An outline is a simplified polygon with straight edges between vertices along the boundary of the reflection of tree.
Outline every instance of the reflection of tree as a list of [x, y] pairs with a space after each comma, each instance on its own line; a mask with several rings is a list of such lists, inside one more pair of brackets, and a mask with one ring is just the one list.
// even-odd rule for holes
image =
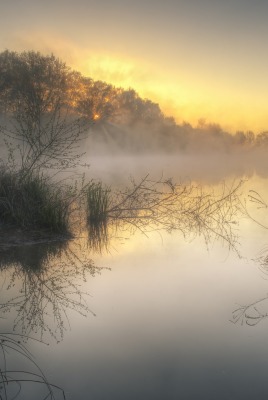
[[[2, 268], [9, 266], [9, 270], [10, 280], [6, 289], [12, 291], [14, 287], [20, 285], [19, 293], [13, 296], [5, 303], [1, 304], [0, 308], [3, 313], [5, 313], [15, 309], [17, 313], [14, 323], [14, 329], [21, 328], [23, 334], [27, 335], [33, 331], [40, 334], [41, 337], [48, 333], [57, 339], [62, 338], [66, 327], [66, 321], [69, 325], [68, 315], [68, 311], [74, 310], [82, 315], [86, 315], [90, 310], [87, 305], [86, 300], [87, 293], [83, 292], [80, 287], [81, 281], [86, 281], [87, 274], [93, 276], [101, 270], [94, 265], [93, 260], [87, 259], [86, 250], [81, 247], [81, 245], [74, 242], [68, 245], [56, 244], [27, 246], [27, 250], [24, 248], [14, 250], [12, 256], [7, 254], [2, 258], [1, 263]], [[27, 261], [33, 253], [32, 262]]]

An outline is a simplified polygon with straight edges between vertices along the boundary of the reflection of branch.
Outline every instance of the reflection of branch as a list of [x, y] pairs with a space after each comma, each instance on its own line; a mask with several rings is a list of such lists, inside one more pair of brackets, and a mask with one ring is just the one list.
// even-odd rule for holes
[[260, 270], [265, 274], [268, 274], [268, 246], [265, 246], [260, 252], [258, 257], [254, 259], [259, 265]]
[[268, 297], [265, 297], [249, 305], [245, 306], [241, 306], [235, 310], [234, 309], [232, 323], [236, 323], [240, 322], [242, 326], [245, 322], [247, 325], [254, 326], [256, 325], [264, 319], [268, 317], [268, 312], [262, 312], [259, 307], [264, 306], [264, 303], [268, 301]]
[[117, 221], [118, 224], [130, 226], [134, 230], [138, 229], [144, 233], [159, 230], [165, 230], [169, 232], [177, 230], [183, 233], [184, 237], [188, 238], [192, 236], [201, 235], [205, 238], [207, 244], [214, 238], [218, 238], [228, 243], [229, 248], [235, 249], [237, 238], [232, 227], [236, 222], [237, 215], [242, 209], [239, 197], [239, 192], [243, 182], [242, 181], [229, 187], [223, 184], [220, 193], [216, 193], [212, 191], [205, 192], [201, 186], [174, 184], [171, 179], [154, 181], [150, 180], [148, 175], [137, 184], [133, 178], [131, 181], [131, 185], [123, 190], [117, 191], [109, 195], [109, 207], [106, 211], [106, 217], [111, 221]]
[[[34, 360], [32, 355], [22, 341], [30, 340], [40, 341], [27, 336], [13, 333], [0, 333], [0, 396], [1, 400], [16, 399], [25, 399], [27, 395], [23, 390], [24, 386], [27, 391], [27, 387], [25, 384], [38, 385], [39, 398], [44, 400], [45, 399], [56, 400], [56, 395], [55, 390], [60, 393], [61, 398], [65, 400], [65, 395], [63, 389], [55, 385], [48, 382], [43, 372]], [[34, 370], [25, 370], [11, 369], [8, 365], [8, 355], [13, 354], [16, 356], [16, 364], [20, 356], [25, 362], [25, 360], [29, 363], [29, 367], [32, 366]]]
[[[268, 295], [248, 305], [239, 307], [233, 311], [233, 315], [232, 322], [237, 323], [245, 324], [252, 326], [256, 325], [263, 320], [268, 317]], [[258, 263], [260, 268], [263, 273], [268, 274], [268, 257], [267, 253], [268, 249], [266, 246], [261, 252], [259, 256], [254, 260]]]
[[[35, 269], [25, 266], [25, 258], [23, 266], [17, 260], [10, 275], [10, 282], [7, 287], [8, 290], [15, 286], [15, 281], [17, 287], [20, 285], [19, 293], [0, 306], [0, 310], [4, 313], [8, 312], [15, 308], [17, 313], [14, 323], [14, 329], [20, 327], [23, 333], [27, 335], [33, 331], [40, 334], [41, 339], [47, 332], [56, 339], [63, 338], [66, 321], [69, 325], [68, 315], [68, 311], [73, 310], [85, 316], [89, 312], [95, 315], [88, 307], [85, 297], [87, 294], [80, 289], [80, 282], [85, 281], [88, 273], [93, 276], [101, 270], [94, 265], [93, 260], [89, 260], [79, 245], [77, 250], [75, 243], [70, 243], [68, 247], [60, 247], [58, 253], [54, 252], [52, 256], [44, 257], [45, 248], [41, 251], [43, 263], [38, 263], [39, 268]], [[29, 255], [33, 249], [28, 248]], [[55, 329], [50, 326], [55, 326]]]
[[258, 209], [263, 208], [267, 208], [268, 206], [266, 202], [264, 200], [259, 193], [253, 190], [249, 190], [249, 194], [250, 193], [248, 196], [251, 202], [255, 203], [259, 206], [257, 207]]
[[[251, 203], [255, 203], [257, 205], [257, 209], [264, 209], [268, 207], [268, 205], [264, 199], [263, 199], [259, 193], [254, 190], [249, 190], [248, 198]], [[247, 217], [260, 226], [266, 229], [268, 229], [267, 225], [265, 225], [253, 217], [247, 209], [248, 208], [244, 207], [244, 212]]]

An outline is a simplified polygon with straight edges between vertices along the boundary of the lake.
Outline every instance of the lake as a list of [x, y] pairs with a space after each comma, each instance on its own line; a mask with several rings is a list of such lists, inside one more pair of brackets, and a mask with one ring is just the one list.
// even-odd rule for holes
[[[124, 400], [177, 400], [266, 399], [268, 395], [268, 284], [265, 270], [268, 252], [268, 210], [265, 202], [268, 198], [268, 181], [266, 164], [254, 169], [247, 159], [237, 160], [228, 156], [192, 157], [184, 155], [168, 157], [118, 157], [91, 156], [89, 175], [113, 187], [126, 185], [131, 174], [138, 180], [148, 173], [156, 180], [160, 175], [184, 183], [202, 184], [205, 191], [222, 185], [223, 179], [229, 187], [234, 181], [245, 180], [240, 190], [240, 202], [245, 205], [252, 218], [240, 214], [232, 228], [237, 236], [236, 251], [223, 240], [212, 237], [206, 241], [202, 233], [183, 236], [182, 232], [130, 232], [127, 226], [110, 232], [111, 237], [106, 248], [89, 247], [86, 236], [61, 244], [16, 246], [7, 251], [1, 260], [2, 332], [25, 334], [43, 342], [11, 336], [32, 355], [27, 357], [13, 342], [5, 352], [8, 369], [40, 374], [39, 366], [48, 381], [64, 389], [66, 400]], [[32, 378], [31, 382], [23, 384], [17, 398], [35, 400], [46, 396], [44, 386]], [[50, 398], [63, 399], [62, 392], [55, 387]], [[5, 343], [1, 342], [3, 357]], [[14, 386], [12, 394], [19, 390]]]

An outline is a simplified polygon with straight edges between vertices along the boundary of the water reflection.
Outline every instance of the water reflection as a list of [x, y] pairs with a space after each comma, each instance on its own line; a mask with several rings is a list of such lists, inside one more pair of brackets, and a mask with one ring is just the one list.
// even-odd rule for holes
[[260, 299], [250, 304], [241, 306], [234, 311], [233, 314], [233, 318], [232, 322], [236, 323], [240, 323], [241, 325], [245, 324], [251, 326], [255, 326], [260, 322], [268, 317], [268, 298], [267, 296], [265, 297]]
[[8, 246], [5, 248], [1, 249], [0, 256], [0, 269], [8, 268], [12, 265], [16, 265], [21, 267], [22, 269], [36, 271], [40, 270], [52, 260], [66, 250], [68, 246], [68, 241], [64, 240], [59, 240], [55, 241], [49, 241], [48, 243], [38, 244], [33, 244], [33, 243], [21, 245], [13, 246], [12, 247]]
[[89, 242], [91, 247], [101, 252], [103, 248], [108, 248], [110, 237], [109, 228], [113, 233], [117, 230], [130, 233], [140, 232], [146, 235], [151, 232], [179, 232], [187, 240], [200, 236], [204, 238], [206, 245], [215, 240], [219, 240], [233, 250], [238, 251], [236, 246], [238, 237], [235, 227], [238, 219], [244, 211], [244, 207], [241, 202], [241, 189], [244, 181], [233, 182], [229, 185], [223, 184], [215, 189], [204, 189], [201, 185], [173, 183], [172, 179], [166, 179], [152, 180], [148, 175], [138, 181], [131, 177], [129, 185], [122, 188], [108, 189], [100, 183], [92, 184], [88, 196], [88, 220]]
[[1, 313], [17, 312], [14, 321], [14, 330], [21, 332], [25, 335], [35, 332], [42, 338], [48, 333], [57, 340], [61, 340], [69, 324], [68, 312], [73, 310], [82, 315], [94, 314], [87, 305], [87, 293], [83, 292], [80, 287], [81, 282], [85, 282], [88, 276], [94, 276], [101, 271], [88, 256], [88, 250], [83, 241], [77, 241], [50, 243], [15, 247], [10, 250], [2, 251], [0, 266], [2, 271], [5, 275], [5, 283], [1, 293], [6, 289], [5, 298], [9, 297], [0, 307]]
[[[25, 339], [30, 339], [36, 341], [36, 339], [30, 338], [23, 335], [12, 333], [0, 333], [0, 363], [1, 367], [0, 382], [0, 396], [1, 400], [16, 399], [25, 399], [29, 397], [29, 391], [31, 393], [35, 392], [35, 399], [49, 399], [53, 400], [60, 399], [65, 399], [65, 395], [63, 389], [56, 385], [49, 382], [41, 369], [36, 362], [26, 346]], [[16, 369], [11, 369], [10, 359], [15, 355], [16, 363]], [[27, 367], [24, 366], [26, 361]]]
[[107, 222], [105, 221], [101, 221], [101, 223], [93, 224], [95, 223], [88, 224], [87, 228], [88, 232], [88, 238], [87, 236], [88, 245], [89, 249], [93, 251], [93, 252], [100, 253], [100, 254], [104, 251], [108, 251], [111, 240], [113, 234], [111, 234], [111, 226], [108, 226]]
[[[245, 324], [251, 326], [255, 326], [268, 317], [268, 295], [267, 295], [253, 302], [246, 305], [241, 305], [233, 311], [233, 317], [232, 322], [236, 323], [240, 323], [241, 325]], [[265, 275], [265, 279], [267, 279], [268, 271], [268, 246], [261, 251], [259, 256], [254, 260], [258, 265], [261, 272]]]

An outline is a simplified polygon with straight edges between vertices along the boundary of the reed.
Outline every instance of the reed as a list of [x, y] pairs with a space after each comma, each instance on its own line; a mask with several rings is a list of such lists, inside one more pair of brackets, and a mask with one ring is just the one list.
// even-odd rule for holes
[[87, 218], [89, 226], [99, 226], [107, 223], [109, 203], [110, 188], [104, 187], [101, 182], [96, 182], [98, 183], [93, 182], [88, 186], [86, 195], [87, 197]]

